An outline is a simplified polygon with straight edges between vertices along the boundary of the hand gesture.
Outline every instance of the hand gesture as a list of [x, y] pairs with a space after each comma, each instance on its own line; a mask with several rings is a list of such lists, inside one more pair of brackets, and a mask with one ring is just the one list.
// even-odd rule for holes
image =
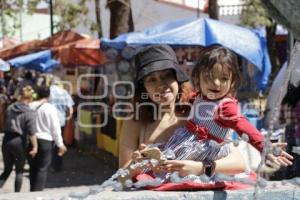
[[293, 156], [292, 156], [283, 150], [281, 149], [287, 146], [287, 143], [272, 143], [272, 147], [273, 151], [272, 152], [267, 154], [266, 158], [267, 160], [265, 161], [270, 163], [270, 162], [274, 165], [278, 167], [286, 166], [291, 165], [292, 165]]

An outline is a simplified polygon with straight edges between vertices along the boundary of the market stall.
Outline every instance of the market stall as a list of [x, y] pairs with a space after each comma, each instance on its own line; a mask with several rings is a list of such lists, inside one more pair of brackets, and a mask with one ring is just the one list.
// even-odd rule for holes
[[[37, 40], [31, 41], [15, 46], [1, 50], [1, 55], [12, 67], [14, 71], [18, 70], [15, 74], [22, 74], [18, 71], [30, 70], [34, 70], [44, 74], [40, 75], [45, 77], [47, 84], [50, 84], [50, 80], [52, 75], [60, 77], [62, 85], [75, 99], [81, 99], [76, 103], [88, 102], [92, 104], [97, 100], [93, 98], [98, 84], [99, 75], [102, 71], [100, 69], [105, 61], [104, 53], [100, 49], [100, 40], [81, 35], [71, 31], [62, 31], [44, 40]], [[65, 140], [69, 145], [72, 141], [75, 133], [75, 128], [77, 115], [77, 106], [75, 109], [75, 121], [71, 120], [67, 125], [65, 136]], [[86, 129], [81, 126], [90, 126], [93, 122], [94, 115], [89, 115], [85, 115], [87, 124], [83, 123], [77, 130], [77, 139], [84, 141], [86, 134]], [[91, 106], [88, 105], [80, 108], [85, 112], [94, 113], [95, 109]], [[92, 142], [96, 145], [96, 139]]]

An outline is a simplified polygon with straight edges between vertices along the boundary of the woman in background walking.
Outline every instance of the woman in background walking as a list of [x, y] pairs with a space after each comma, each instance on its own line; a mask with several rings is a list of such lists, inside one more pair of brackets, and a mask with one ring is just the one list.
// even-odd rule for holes
[[35, 119], [35, 115], [34, 111], [29, 108], [29, 104], [32, 100], [33, 90], [31, 86], [26, 86], [21, 89], [20, 95], [18, 101], [9, 106], [6, 111], [6, 116], [4, 130], [5, 135], [4, 136], [2, 147], [2, 151], [4, 163], [4, 171], [0, 177], [0, 188], [2, 187], [12, 171], [14, 164], [15, 166], [16, 175], [15, 180], [15, 192], [20, 192], [22, 184], [23, 176], [23, 172], [26, 156], [27, 143], [28, 135], [30, 140], [32, 148], [29, 153], [31, 157], [35, 156], [37, 152], [37, 140], [35, 135], [36, 131]]

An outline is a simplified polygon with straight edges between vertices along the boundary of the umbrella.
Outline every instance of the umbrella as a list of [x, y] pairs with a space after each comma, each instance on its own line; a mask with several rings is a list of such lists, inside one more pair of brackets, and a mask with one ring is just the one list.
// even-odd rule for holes
[[27, 69], [31, 69], [39, 71], [44, 72], [48, 71], [52, 69], [60, 63], [52, 58], [52, 55], [51, 50], [44, 50], [46, 51], [42, 51], [35, 53], [33, 53], [28, 55], [22, 56], [9, 60], [8, 61], [9, 64], [13, 67], [17, 68], [21, 67], [25, 67]]
[[9, 71], [10, 69], [10, 68], [9, 64], [1, 59], [0, 60], [0, 71]]
[[101, 48], [106, 49], [111, 47], [120, 50], [128, 46], [138, 46], [143, 45], [164, 43], [175, 46], [208, 46], [214, 44], [220, 44], [230, 49], [254, 64], [260, 72], [257, 82], [259, 88], [263, 89], [267, 86], [269, 73], [270, 75], [271, 67], [265, 42], [254, 32], [248, 29], [238, 26], [206, 18], [200, 18], [196, 20], [181, 20], [168, 22], [146, 30], [142, 32], [124, 34], [112, 40], [104, 38], [101, 39]]

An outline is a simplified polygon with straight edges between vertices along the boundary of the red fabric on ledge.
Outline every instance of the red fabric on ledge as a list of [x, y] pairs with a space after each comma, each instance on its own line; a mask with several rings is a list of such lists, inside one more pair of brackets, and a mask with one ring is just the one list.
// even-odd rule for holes
[[[193, 190], [197, 191], [210, 190], [232, 190], [245, 189], [251, 187], [252, 185], [245, 184], [238, 182], [231, 181], [227, 181], [212, 183], [196, 183], [189, 181], [190, 182], [176, 183], [165, 183], [159, 186], [155, 187], [147, 187], [146, 189], [157, 191], [189, 191]], [[136, 180], [150, 180], [155, 178], [149, 174], [140, 174], [135, 177]], [[255, 182], [256, 179], [256, 174], [257, 173], [251, 172], [248, 178]]]

